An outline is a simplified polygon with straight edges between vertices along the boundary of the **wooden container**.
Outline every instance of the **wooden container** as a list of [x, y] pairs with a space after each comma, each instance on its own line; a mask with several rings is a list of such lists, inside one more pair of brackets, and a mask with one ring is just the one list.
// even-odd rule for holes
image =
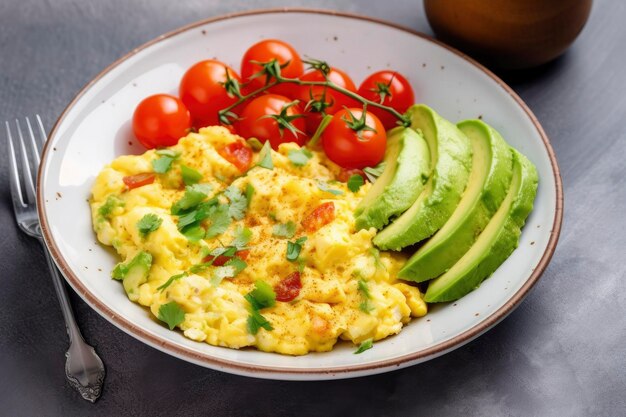
[[434, 31], [440, 39], [455, 46], [482, 61], [503, 69], [517, 69], [533, 67], [547, 62], [562, 54], [572, 43], [584, 27], [591, 9], [592, 0], [424, 0], [426, 15]]

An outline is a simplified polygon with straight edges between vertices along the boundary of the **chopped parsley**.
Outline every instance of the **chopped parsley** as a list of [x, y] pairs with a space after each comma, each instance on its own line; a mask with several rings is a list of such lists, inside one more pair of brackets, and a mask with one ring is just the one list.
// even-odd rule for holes
[[371, 349], [373, 346], [373, 339], [371, 338], [362, 342], [354, 353], [355, 354], [359, 354], [364, 352], [367, 350]]
[[193, 225], [195, 226], [188, 227], [183, 230], [182, 233], [189, 241], [193, 242], [197, 242], [205, 236], [205, 231], [201, 226]]
[[350, 177], [347, 182], [347, 185], [348, 189], [354, 193], [358, 192], [361, 186], [364, 185], [364, 180], [362, 176], [357, 174], [351, 176]]
[[322, 181], [318, 181], [317, 184], [319, 189], [325, 192], [332, 193], [330, 194], [337, 195], [341, 195], [345, 193], [341, 190], [333, 189], [330, 188], [328, 183]]
[[212, 238], [217, 236], [226, 231], [230, 225], [232, 220], [229, 214], [229, 206], [224, 204], [220, 204], [212, 207], [209, 211], [207, 218], [211, 223], [206, 232], [206, 238]]
[[237, 220], [241, 220], [245, 216], [245, 212], [247, 208], [248, 204], [248, 200], [244, 194], [242, 194], [241, 190], [235, 186], [231, 185], [224, 191], [224, 195], [230, 200], [229, 209], [229, 215], [233, 218]]
[[235, 276], [235, 269], [233, 266], [226, 265], [222, 266], [215, 267], [212, 271], [211, 278], [211, 283], [213, 286], [217, 286], [221, 283], [224, 278], [230, 278]]
[[287, 244], [286, 259], [292, 262], [297, 260], [300, 254], [303, 245], [307, 238], [308, 237], [304, 236], [299, 238], [294, 242], [288, 241]]
[[367, 314], [375, 308], [370, 304], [371, 296], [367, 283], [363, 278], [358, 280], [357, 285], [358, 292], [360, 293], [363, 301], [359, 305], [359, 309], [363, 312]]
[[243, 297], [250, 303], [249, 315], [247, 321], [248, 330], [251, 334], [256, 335], [261, 327], [268, 331], [273, 330], [273, 328], [267, 319], [260, 314], [261, 309], [274, 306], [276, 295], [271, 286], [264, 281], [258, 279], [255, 283], [255, 288]]
[[236, 276], [241, 272], [247, 267], [247, 263], [243, 260], [235, 255], [235, 256], [230, 259], [225, 265], [226, 266], [232, 267], [234, 270], [234, 275], [232, 276]]
[[363, 169], [364, 172], [368, 180], [372, 183], [374, 183], [379, 176], [383, 173], [385, 167], [385, 163], [384, 161], [373, 167], [367, 167]]
[[288, 223], [274, 225], [273, 228], [272, 235], [276, 237], [291, 238], [295, 235], [296, 230], [297, 226], [293, 221], [286, 222]]
[[137, 227], [141, 236], [145, 238], [148, 234], [157, 230], [162, 224], [163, 220], [155, 214], [150, 213], [143, 216], [137, 223]]
[[235, 231], [235, 235], [231, 245], [232, 246], [239, 249], [245, 247], [252, 238], [252, 232], [248, 227], [238, 226]]
[[180, 164], [181, 172], [183, 181], [187, 186], [197, 184], [203, 177], [201, 173], [196, 170], [185, 165]]
[[266, 141], [261, 150], [259, 156], [259, 161], [257, 165], [261, 167], [266, 169], [273, 170], [274, 167], [271, 154], [271, 146], [269, 142], [270, 141]]
[[158, 312], [158, 319], [164, 322], [168, 325], [169, 329], [172, 330], [178, 325], [184, 321], [185, 313], [183, 309], [174, 301], [161, 305]]
[[166, 288], [170, 286], [173, 282], [187, 276], [187, 273], [184, 272], [184, 273], [177, 274], [172, 276], [162, 285], [158, 287], [157, 286], [157, 290], [161, 291]]
[[208, 194], [212, 189], [211, 185], [207, 184], [196, 184], [185, 187], [185, 193], [182, 198], [173, 204], [171, 208], [171, 214], [177, 215], [184, 211], [194, 207], [199, 204], [207, 198]]
[[288, 155], [289, 160], [291, 161], [293, 165], [300, 167], [306, 165], [313, 155], [307, 148], [301, 148], [297, 150], [289, 150]]

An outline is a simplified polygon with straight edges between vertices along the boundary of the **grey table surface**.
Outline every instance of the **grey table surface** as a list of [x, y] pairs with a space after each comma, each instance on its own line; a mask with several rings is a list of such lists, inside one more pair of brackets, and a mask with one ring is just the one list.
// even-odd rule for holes
[[[205, 369], [168, 356], [133, 339], [103, 319], [70, 290], [78, 321], [87, 340], [95, 345], [106, 364], [108, 373], [103, 395], [95, 405], [82, 401], [65, 380], [63, 369], [67, 341], [61, 315], [38, 243], [20, 234], [14, 224], [10, 202], [5, 151], [0, 158], [0, 252], [3, 258], [0, 282], [0, 415], [19, 416], [215, 415], [220, 416], [358, 415], [363, 416], [421, 415], [536, 416], [626, 415], [626, 79], [626, 2], [597, 0], [587, 27], [565, 56], [538, 71], [512, 78], [510, 83], [535, 112], [551, 139], [560, 164], [565, 190], [565, 216], [561, 239], [554, 258], [532, 293], [512, 315], [485, 335], [458, 350], [423, 364], [379, 376], [324, 382], [281, 382], [240, 377]], [[419, 0], [377, 1], [317, 1], [206, 0], [166, 1], [1, 0], [0, 5], [0, 119], [40, 113], [48, 130], [75, 93], [104, 67], [133, 48], [158, 35], [199, 19], [246, 9], [283, 6], [312, 6], [371, 15], [430, 33]]]

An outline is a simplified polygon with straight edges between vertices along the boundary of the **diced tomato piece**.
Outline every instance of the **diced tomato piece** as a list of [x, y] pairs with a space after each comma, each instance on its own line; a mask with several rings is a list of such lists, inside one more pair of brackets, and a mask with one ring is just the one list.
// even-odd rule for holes
[[292, 273], [278, 283], [274, 288], [276, 295], [276, 301], [287, 302], [291, 301], [299, 295], [302, 285], [300, 277], [300, 273], [296, 271]]
[[252, 159], [253, 152], [248, 146], [241, 142], [237, 141], [229, 144], [219, 149], [218, 148], [218, 153], [225, 159], [234, 165], [241, 172], [245, 172], [250, 166]]
[[[224, 255], [220, 255], [214, 260], [212, 265], [217, 266], [223, 266], [232, 258]], [[235, 256], [245, 261], [249, 255], [250, 250], [241, 250], [236, 252]], [[203, 259], [203, 262], [209, 262], [211, 261], [216, 257], [209, 255]]]
[[322, 204], [316, 208], [303, 219], [302, 224], [303, 228], [308, 232], [314, 232], [318, 230], [322, 227], [331, 222], [335, 219], [335, 207], [333, 202], [327, 202]]
[[339, 174], [337, 178], [338, 181], [343, 182], [348, 182], [349, 178], [353, 176], [354, 175], [359, 175], [365, 180], [363, 181], [367, 181], [367, 178], [364, 172], [360, 169], [342, 169]]
[[155, 179], [155, 174], [151, 173], [141, 173], [135, 175], [127, 176], [123, 177], [123, 181], [130, 190], [136, 188], [153, 183]]

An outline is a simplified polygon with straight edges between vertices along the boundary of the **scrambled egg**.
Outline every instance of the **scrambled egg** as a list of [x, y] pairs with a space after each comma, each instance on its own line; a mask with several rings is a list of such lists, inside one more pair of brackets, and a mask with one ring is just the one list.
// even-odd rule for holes
[[[154, 172], [153, 161], [160, 157], [154, 149], [137, 156], [120, 156], [101, 171], [94, 184], [90, 201], [94, 228], [100, 242], [114, 247], [125, 263], [141, 252], [150, 253], [152, 260], [146, 279], [137, 283], [136, 289], [127, 289], [129, 299], [149, 308], [156, 318], [162, 306], [174, 301], [184, 312], [177, 325], [189, 339], [232, 348], [252, 346], [264, 351], [295, 355], [316, 351], [330, 351], [339, 338], [358, 344], [370, 339], [378, 340], [397, 333], [411, 318], [426, 315], [427, 307], [417, 287], [396, 281], [396, 273], [407, 259], [400, 253], [378, 252], [371, 244], [375, 229], [355, 231], [353, 211], [370, 186], [367, 182], [355, 194], [343, 183], [334, 181], [340, 168], [328, 160], [322, 152], [313, 151], [307, 163], [298, 167], [289, 159], [289, 152], [301, 150], [295, 143], [282, 144], [278, 152], [270, 151], [274, 169], [253, 165], [259, 162], [259, 153], [254, 151], [251, 169], [244, 175], [217, 151], [224, 146], [242, 139], [219, 127], [210, 127], [190, 134], [170, 149], [177, 156], [167, 173], [156, 174], [152, 183], [131, 189], [124, 183], [124, 177]], [[200, 182], [212, 185], [208, 198], [215, 196], [224, 201], [223, 191], [231, 185], [245, 193], [250, 187], [254, 190], [242, 219], [232, 219], [227, 229], [216, 237], [190, 240], [178, 230], [179, 217], [171, 213], [171, 207], [185, 195], [181, 172], [181, 163], [202, 174]], [[300, 271], [301, 289], [296, 298], [288, 302], [279, 302], [260, 311], [272, 329], [260, 328], [254, 335], [249, 328], [250, 303], [244, 296], [253, 290], [259, 278], [274, 287], [295, 271]], [[232, 241], [243, 226], [251, 231], [245, 269], [218, 282], [212, 279], [211, 268], [189, 272], [195, 265], [202, 264], [209, 252]], [[320, 204], [332, 202], [335, 208], [334, 219], [313, 232], [306, 231], [301, 224]], [[162, 221], [156, 229], [146, 234], [140, 231], [137, 224], [147, 214], [155, 214]], [[289, 261], [286, 256], [288, 242], [307, 236], [296, 261]], [[293, 238], [276, 236], [274, 226], [293, 222], [297, 226]]]

